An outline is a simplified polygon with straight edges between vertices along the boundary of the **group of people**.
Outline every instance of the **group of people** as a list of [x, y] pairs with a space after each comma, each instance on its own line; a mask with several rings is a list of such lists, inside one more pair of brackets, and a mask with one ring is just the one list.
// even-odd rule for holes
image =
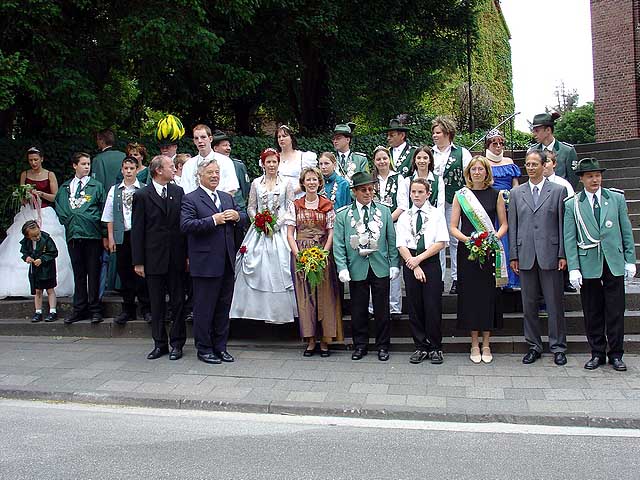
[[[230, 137], [201, 124], [192, 129], [198, 156], [177, 154], [177, 142], [185, 131], [178, 119], [170, 115], [159, 124], [157, 135], [161, 152], [145, 166], [147, 151], [141, 144], [129, 144], [125, 153], [113, 149], [113, 133], [107, 130], [96, 135], [101, 152], [93, 158], [81, 151], [71, 158], [75, 176], [58, 187], [54, 174], [42, 169], [43, 154], [35, 147], [26, 152], [31, 168], [21, 176], [21, 184], [32, 184], [31, 197], [16, 219], [0, 249], [0, 271], [11, 268], [12, 253], [19, 247], [36, 310], [32, 322], [43, 321], [42, 296], [46, 290], [50, 309], [45, 321], [56, 321], [55, 292], [68, 294], [73, 287], [73, 313], [64, 323], [82, 320], [102, 321], [100, 299], [105, 284], [122, 292], [123, 308], [115, 323], [123, 324], [136, 317], [136, 305], [152, 327], [154, 347], [146, 358], [181, 359], [186, 341], [185, 316], [192, 315], [197, 359], [210, 364], [235, 361], [227, 349], [230, 319], [241, 318], [280, 324], [298, 321], [305, 356], [330, 356], [330, 343], [343, 340], [342, 313], [343, 283], [349, 287], [354, 361], [368, 354], [370, 314], [375, 320], [375, 347], [379, 361], [389, 360], [392, 317], [402, 311], [402, 279], [404, 283], [415, 350], [408, 361], [442, 363], [442, 293], [444, 289], [447, 246], [450, 250], [452, 294], [458, 294], [458, 327], [471, 333], [470, 360], [475, 363], [491, 363], [490, 333], [502, 325], [501, 292], [520, 289], [523, 298], [524, 332], [529, 349], [522, 362], [533, 364], [543, 353], [539, 313], [542, 300], [549, 315], [549, 347], [557, 366], [566, 364], [566, 325], [563, 309], [563, 291], [580, 289], [586, 329], [593, 356], [584, 366], [592, 370], [609, 360], [615, 370], [623, 370], [624, 279], [635, 276], [634, 244], [623, 192], [601, 187], [603, 169], [592, 157], [578, 161], [574, 148], [553, 138], [555, 115], [536, 114], [532, 126], [537, 142], [526, 155], [527, 182], [519, 186], [520, 170], [504, 153], [505, 137], [495, 129], [486, 134], [485, 154], [473, 157], [468, 150], [453, 143], [457, 129], [451, 119], [441, 116], [432, 121], [433, 146], [410, 146], [407, 126], [393, 118], [387, 130], [388, 145], [374, 148], [371, 164], [366, 155], [352, 150], [354, 124], [336, 124], [333, 137], [334, 152], [313, 153], [299, 150], [293, 129], [284, 124], [275, 129], [275, 146], [260, 153], [261, 176], [250, 182], [244, 163], [231, 157]], [[169, 332], [165, 325], [168, 293], [170, 313]], [[583, 192], [573, 193], [578, 181], [583, 184]], [[67, 255], [70, 260], [73, 282], [69, 278]]]

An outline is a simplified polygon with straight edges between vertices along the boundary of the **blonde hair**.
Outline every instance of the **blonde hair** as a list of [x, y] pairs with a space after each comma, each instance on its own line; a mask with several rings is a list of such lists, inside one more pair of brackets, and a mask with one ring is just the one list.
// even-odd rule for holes
[[467, 188], [472, 188], [473, 184], [470, 173], [471, 168], [474, 164], [479, 163], [484, 167], [486, 172], [486, 176], [484, 182], [483, 181], [484, 188], [491, 187], [494, 182], [490, 163], [488, 159], [483, 156], [479, 155], [472, 158], [470, 162], [464, 170], [464, 176]]
[[311, 173], [315, 174], [318, 178], [319, 183], [318, 188], [318, 192], [321, 192], [324, 188], [324, 178], [320, 170], [316, 167], [307, 167], [302, 170], [299, 179], [299, 183], [302, 191], [306, 193], [306, 189], [304, 185], [304, 180], [307, 174]]
[[335, 165], [337, 164], [337, 160], [334, 154], [330, 152], [323, 152], [319, 155], [318, 160], [323, 157], [327, 158], [328, 159]]
[[174, 164], [176, 168], [180, 165], [182, 165], [188, 161], [191, 157], [191, 155], [187, 153], [180, 153], [179, 155], [178, 153], [174, 159]]

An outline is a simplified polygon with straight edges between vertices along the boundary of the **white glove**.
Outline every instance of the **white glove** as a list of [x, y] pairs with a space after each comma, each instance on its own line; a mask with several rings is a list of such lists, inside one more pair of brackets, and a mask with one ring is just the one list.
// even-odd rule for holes
[[344, 283], [351, 281], [350, 273], [349, 273], [348, 269], [343, 269], [345, 270], [341, 270], [338, 275], [340, 281]]
[[571, 284], [576, 290], [581, 288], [582, 282], [582, 276], [580, 270], [571, 270], [569, 273], [569, 280]]
[[636, 265], [634, 264], [625, 264], [625, 279], [629, 281], [633, 279], [636, 273]]
[[399, 268], [395, 267], [391, 267], [390, 270], [390, 280], [394, 280], [399, 276], [400, 270]]

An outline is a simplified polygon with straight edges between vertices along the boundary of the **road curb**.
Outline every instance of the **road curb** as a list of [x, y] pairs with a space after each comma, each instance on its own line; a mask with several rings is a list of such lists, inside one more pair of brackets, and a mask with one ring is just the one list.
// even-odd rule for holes
[[166, 395], [162, 396], [131, 393], [68, 391], [50, 391], [26, 388], [0, 387], [0, 398], [5, 399], [56, 402], [135, 407], [225, 412], [260, 413], [299, 416], [325, 416], [376, 419], [474, 423], [504, 423], [526, 425], [565, 426], [605, 428], [640, 429], [640, 417], [617, 415], [578, 413], [566, 414], [530, 413], [522, 414], [510, 412], [506, 413], [471, 413], [420, 407], [381, 406], [357, 407], [346, 405], [305, 402], [271, 401], [267, 400], [247, 402], [235, 400], [197, 399]]

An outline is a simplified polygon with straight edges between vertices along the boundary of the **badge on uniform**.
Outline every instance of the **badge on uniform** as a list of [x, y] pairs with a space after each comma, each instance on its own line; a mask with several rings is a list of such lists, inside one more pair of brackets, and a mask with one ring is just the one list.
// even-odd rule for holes
[[608, 228], [612, 228], [613, 224], [614, 223], [610, 220], [607, 220], [605, 223], [605, 227]]

